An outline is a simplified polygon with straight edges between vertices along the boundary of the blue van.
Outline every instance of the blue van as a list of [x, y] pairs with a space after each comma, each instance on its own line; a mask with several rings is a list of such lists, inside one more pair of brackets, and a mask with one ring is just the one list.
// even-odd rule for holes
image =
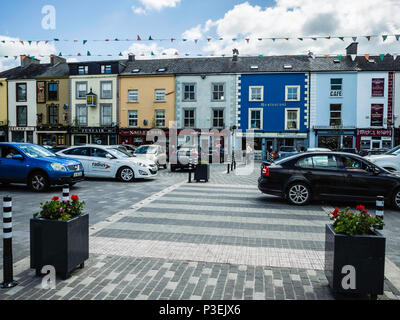
[[84, 180], [84, 172], [82, 164], [76, 160], [60, 157], [48, 150], [38, 145], [27, 143], [11, 143], [0, 143], [0, 182], [4, 184], [13, 183], [26, 183], [34, 192], [41, 192], [46, 190], [53, 185], [62, 185], [66, 184], [73, 185], [78, 182]]

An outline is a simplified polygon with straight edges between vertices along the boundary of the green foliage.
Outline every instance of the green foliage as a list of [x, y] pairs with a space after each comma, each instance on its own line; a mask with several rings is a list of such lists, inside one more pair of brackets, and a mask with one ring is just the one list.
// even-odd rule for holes
[[330, 219], [334, 221], [333, 224], [335, 232], [339, 234], [351, 235], [370, 235], [374, 234], [374, 231], [382, 229], [385, 224], [384, 223], [382, 217], [372, 217], [365, 208], [363, 205], [359, 205], [355, 208], [360, 212], [356, 213], [352, 212], [349, 207], [347, 207], [341, 211], [337, 208], [329, 215]]
[[52, 201], [49, 201], [45, 203], [41, 203], [41, 211], [32, 216], [45, 219], [63, 221], [67, 221], [72, 219], [82, 214], [83, 210], [84, 202], [79, 201], [79, 196], [72, 196], [70, 201], [60, 201], [59, 197], [54, 197]]

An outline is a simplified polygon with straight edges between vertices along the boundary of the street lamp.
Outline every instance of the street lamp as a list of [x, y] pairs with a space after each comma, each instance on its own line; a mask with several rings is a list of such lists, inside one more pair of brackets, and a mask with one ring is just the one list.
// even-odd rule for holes
[[90, 107], [95, 107], [97, 104], [97, 95], [92, 92], [92, 87], [90, 90], [90, 93], [87, 94], [86, 97], [87, 106]]

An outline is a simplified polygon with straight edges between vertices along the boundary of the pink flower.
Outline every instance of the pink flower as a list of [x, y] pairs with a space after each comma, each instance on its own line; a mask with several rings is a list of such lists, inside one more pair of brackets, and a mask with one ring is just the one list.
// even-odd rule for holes
[[63, 212], [63, 208], [61, 206], [60, 208], [60, 212]]

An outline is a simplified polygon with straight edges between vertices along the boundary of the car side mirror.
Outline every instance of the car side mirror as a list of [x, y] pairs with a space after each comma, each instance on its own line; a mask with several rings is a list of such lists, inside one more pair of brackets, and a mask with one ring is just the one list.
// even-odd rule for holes
[[12, 158], [14, 160], [23, 160], [24, 159], [22, 155], [18, 154], [19, 155], [13, 155]]

